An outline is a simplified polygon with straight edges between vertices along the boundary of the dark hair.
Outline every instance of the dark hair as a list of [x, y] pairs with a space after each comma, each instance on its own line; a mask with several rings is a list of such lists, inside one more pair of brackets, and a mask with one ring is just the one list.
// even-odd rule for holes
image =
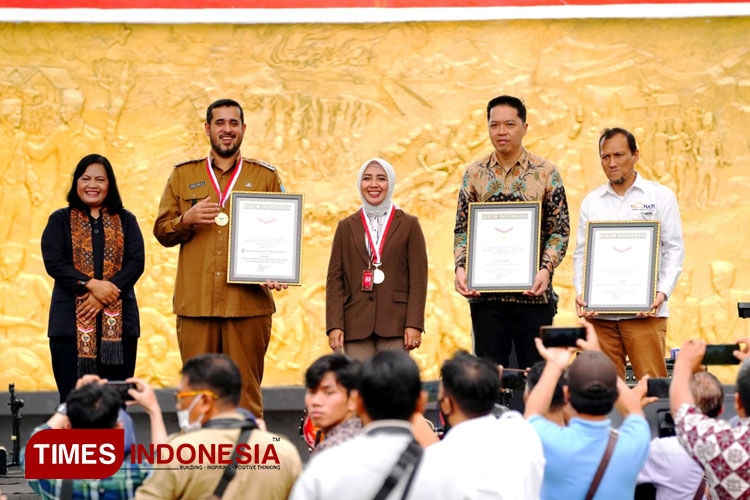
[[635, 153], [638, 148], [637, 147], [636, 140], [633, 134], [627, 130], [619, 127], [612, 128], [608, 128], [603, 131], [599, 139], [599, 148], [600, 154], [602, 145], [605, 141], [610, 139], [614, 136], [618, 134], [624, 135], [627, 139], [628, 147], [631, 153]]
[[501, 95], [492, 99], [488, 102], [486, 112], [488, 121], [489, 121], [492, 108], [502, 105], [512, 107], [516, 109], [519, 117], [523, 123], [526, 123], [526, 119], [527, 113], [526, 108], [522, 100], [516, 97], [507, 95]]
[[415, 411], [421, 388], [419, 369], [414, 361], [404, 351], [382, 351], [366, 361], [361, 367], [358, 387], [365, 409], [372, 420], [394, 419], [403, 420], [408, 420]]
[[[563, 387], [567, 385], [567, 371], [564, 371], [557, 381], [550, 406], [552, 410], [558, 409], [566, 404], [563, 391]], [[546, 361], [536, 361], [529, 369], [527, 373], [526, 386], [527, 392], [531, 392], [538, 382], [546, 364]]]
[[583, 392], [579, 392], [569, 388], [569, 397], [571, 405], [578, 413], [597, 416], [606, 415], [611, 411], [619, 394], [616, 388], [614, 391], [601, 387], [596, 387]]
[[181, 374], [187, 378], [188, 384], [195, 389], [205, 389], [214, 392], [219, 399], [237, 406], [240, 400], [242, 385], [241, 375], [235, 363], [228, 357], [222, 354], [209, 353], [196, 356], [188, 360], [184, 365]]
[[89, 212], [89, 207], [79, 197], [77, 191], [77, 183], [79, 179], [90, 165], [98, 163], [104, 167], [109, 183], [108, 192], [103, 202], [103, 206], [112, 214], [119, 213], [123, 208], [123, 204], [118, 189], [114, 172], [110, 162], [106, 157], [98, 154], [90, 154], [83, 157], [79, 162], [74, 170], [71, 187], [67, 195], [67, 201], [70, 207], [79, 209], [85, 212]]
[[464, 351], [459, 351], [453, 357], [445, 362], [441, 369], [441, 374], [444, 393], [451, 396], [463, 413], [470, 418], [486, 415], [491, 411], [498, 399], [501, 384], [497, 366], [489, 360], [478, 358]]
[[723, 387], [717, 378], [712, 374], [708, 372], [697, 372], [690, 378], [690, 387], [696, 407], [705, 415], [711, 418], [716, 418], [720, 415], [723, 404], [724, 394]]
[[736, 381], [736, 392], [739, 393], [740, 401], [745, 412], [746, 416], [750, 416], [750, 361], [745, 360], [742, 363], [739, 370]]
[[215, 108], [226, 107], [236, 107], [239, 109], [241, 121], [244, 125], [244, 113], [241, 105], [237, 102], [231, 99], [220, 99], [215, 101], [208, 106], [206, 113], [206, 123], [210, 124], [212, 119], [212, 113]]
[[326, 373], [332, 372], [337, 381], [346, 391], [348, 395], [352, 389], [356, 389], [357, 385], [360, 365], [357, 361], [353, 360], [342, 354], [336, 353], [323, 356], [318, 359], [310, 365], [305, 374], [305, 385], [307, 389], [313, 390], [317, 389]]
[[72, 391], [66, 399], [67, 415], [73, 429], [113, 429], [117, 422], [121, 399], [117, 391], [111, 387], [104, 384], [90, 383]]

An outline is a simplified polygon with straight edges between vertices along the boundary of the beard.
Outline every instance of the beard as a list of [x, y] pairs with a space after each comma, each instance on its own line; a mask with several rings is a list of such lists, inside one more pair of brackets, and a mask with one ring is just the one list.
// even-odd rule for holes
[[616, 185], [622, 184], [624, 183], [626, 179], [625, 178], [623, 175], [621, 178], [614, 180], [610, 181], [614, 184], [618, 184]]
[[241, 143], [241, 139], [231, 146], [225, 148], [219, 141], [214, 141], [212, 137], [211, 142], [211, 147], [214, 153], [218, 156], [222, 158], [229, 158], [235, 155], [239, 149]]

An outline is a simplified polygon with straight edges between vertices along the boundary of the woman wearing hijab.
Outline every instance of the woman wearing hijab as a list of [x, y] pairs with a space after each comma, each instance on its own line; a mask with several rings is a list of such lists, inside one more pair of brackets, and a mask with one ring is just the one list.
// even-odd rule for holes
[[90, 154], [81, 159], [73, 174], [72, 184], [67, 196], [68, 207], [57, 210], [51, 214], [41, 239], [42, 255], [47, 273], [55, 280], [51, 301], [48, 332], [53, 370], [61, 401], [65, 400], [80, 376], [91, 373], [110, 380], [124, 380], [134, 374], [139, 327], [139, 314], [133, 287], [144, 270], [144, 245], [142, 235], [134, 215], [123, 208], [112, 166], [105, 156]]
[[427, 285], [427, 257], [424, 237], [417, 218], [402, 211], [392, 200], [396, 178], [394, 169], [387, 161], [377, 158], [365, 162], [360, 169], [357, 181], [357, 190], [362, 200], [362, 206], [358, 211], [339, 222], [335, 233], [328, 270], [326, 289], [326, 327], [330, 346], [334, 351], [342, 348], [350, 357], [362, 361], [383, 350], [394, 349], [410, 350], [420, 347], [423, 328]]

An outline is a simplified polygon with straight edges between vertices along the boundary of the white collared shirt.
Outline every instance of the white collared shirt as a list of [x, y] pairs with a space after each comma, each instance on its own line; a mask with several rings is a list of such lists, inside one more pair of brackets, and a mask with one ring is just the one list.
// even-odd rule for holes
[[539, 498], [545, 464], [545, 459], [541, 440], [532, 426], [518, 412], [510, 411], [498, 418], [492, 415], [469, 419], [450, 429], [442, 441], [426, 448], [408, 500], [535, 500]]
[[[412, 439], [411, 427], [408, 421], [398, 420], [378, 420], [365, 426], [361, 434], [343, 443], [325, 450], [311, 459], [306, 468], [295, 484], [290, 496], [290, 500], [371, 500], [379, 490], [408, 444]], [[405, 473], [388, 498], [393, 499], [401, 498], [409, 475]], [[419, 496], [412, 489], [408, 500], [429, 500]]]
[[638, 475], [637, 484], [652, 483], [656, 488], [656, 500], [670, 500], [693, 499], [703, 478], [704, 472], [702, 466], [690, 456], [680, 443], [676, 436], [652, 439], [648, 460]]
[[[610, 183], [601, 186], [587, 195], [581, 205], [577, 231], [576, 247], [574, 253], [574, 283], [577, 295], [582, 293], [583, 271], [587, 221], [641, 220], [660, 220], [660, 251], [657, 284], [657, 292], [662, 292], [669, 298], [679, 277], [684, 259], [684, 247], [679, 209], [676, 197], [668, 187], [645, 179], [636, 172], [636, 179], [622, 197], [616, 194]], [[657, 313], [657, 317], [669, 317], [667, 301], [666, 300]], [[598, 316], [599, 319], [626, 319], [634, 316], [607, 316]]]

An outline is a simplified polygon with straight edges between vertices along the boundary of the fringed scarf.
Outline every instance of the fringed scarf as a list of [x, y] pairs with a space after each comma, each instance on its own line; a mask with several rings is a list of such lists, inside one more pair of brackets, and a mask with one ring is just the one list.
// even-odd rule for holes
[[[115, 302], [105, 305], [101, 317], [101, 361], [105, 364], [123, 364], [122, 340], [122, 300], [118, 298]], [[92, 228], [88, 214], [79, 209], [71, 208], [71, 227], [73, 250], [73, 261], [75, 269], [94, 279], [94, 260], [92, 238]], [[103, 279], [108, 280], [120, 271], [124, 252], [124, 237], [120, 215], [111, 215], [104, 207], [101, 211], [101, 222], [104, 233]], [[96, 327], [97, 317], [90, 320], [76, 319], [78, 363], [78, 377], [90, 373], [96, 373], [97, 346]], [[84, 299], [80, 297], [76, 299], [76, 305]]]

